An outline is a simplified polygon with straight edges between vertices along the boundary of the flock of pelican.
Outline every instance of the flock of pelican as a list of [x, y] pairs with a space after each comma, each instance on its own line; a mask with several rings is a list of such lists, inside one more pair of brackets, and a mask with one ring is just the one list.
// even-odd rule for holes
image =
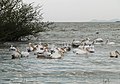
[[60, 48], [61, 47], [56, 47], [55, 45], [51, 45], [51, 48], [48, 44], [44, 44], [40, 43], [35, 45], [36, 44], [30, 43], [29, 42], [27, 49], [26, 47], [26, 51], [20, 51], [16, 46], [15, 48], [12, 44], [9, 49], [9, 50], [11, 53], [12, 59], [25, 57], [29, 57], [31, 51], [32, 52], [35, 54], [33, 55], [37, 55], [37, 58], [42, 58], [55, 59], [59, 59], [63, 57], [65, 52], [70, 51], [71, 48], [69, 46], [65, 46]]
[[[105, 43], [102, 38], [98, 38], [92, 41], [88, 38], [85, 39], [81, 40], [82, 41], [76, 40], [74, 39], [71, 44], [67, 44], [61, 47], [58, 47], [53, 44], [51, 45], [45, 43], [41, 43], [41, 42], [38, 44], [29, 43], [27, 49], [26, 47], [26, 51], [20, 51], [18, 47], [14, 47], [12, 44], [9, 49], [11, 53], [12, 59], [25, 57], [29, 57], [30, 53], [30, 52], [34, 53], [34, 56], [35, 54], [37, 58], [41, 58], [54, 59], [59, 59], [63, 57], [65, 55], [63, 54], [72, 50], [73, 53], [81, 55], [80, 54], [96, 53], [95, 52], [94, 45], [97, 44], [106, 44], [111, 45], [116, 43], [114, 42], [110, 42], [108, 38]], [[117, 50], [115, 51], [111, 51], [110, 53], [110, 57], [114, 57], [117, 58], [120, 54]]]

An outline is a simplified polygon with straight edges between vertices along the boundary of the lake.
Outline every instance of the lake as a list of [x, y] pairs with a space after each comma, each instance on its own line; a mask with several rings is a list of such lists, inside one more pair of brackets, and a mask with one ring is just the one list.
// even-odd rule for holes
[[[0, 84], [120, 84], [120, 57], [116, 58], [110, 58], [109, 56], [109, 52], [112, 51], [116, 50], [120, 51], [120, 23], [118, 22], [57, 22], [55, 23], [56, 27], [49, 31], [44, 32], [40, 32], [36, 40], [32, 40], [27, 42], [9, 42], [1, 43], [0, 46]], [[96, 38], [102, 38], [105, 42], [107, 38], [108, 39], [116, 44], [112, 45], [95, 45], [95, 53], [91, 53], [86, 55], [77, 55], [72, 52], [72, 50], [69, 52], [65, 53], [63, 58], [61, 59], [38, 59], [32, 52], [28, 58], [15, 59], [11, 59], [11, 56], [9, 50], [10, 45], [12, 45], [16, 46], [20, 48], [20, 50], [25, 50], [28, 45], [29, 42], [33, 43], [37, 43], [41, 42], [43, 43], [54, 44], [59, 47], [59, 46], [63, 46], [63, 43], [67, 43], [71, 44], [73, 39], [80, 40], [85, 38], [89, 38], [92, 40]], [[99, 32], [98, 34], [96, 33]]]

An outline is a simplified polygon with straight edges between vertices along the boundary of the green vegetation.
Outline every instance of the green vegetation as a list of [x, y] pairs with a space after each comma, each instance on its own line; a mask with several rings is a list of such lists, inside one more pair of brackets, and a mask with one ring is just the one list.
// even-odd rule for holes
[[42, 16], [41, 10], [41, 6], [37, 5], [35, 8], [33, 5], [33, 3], [27, 4], [23, 3], [23, 1], [21, 0], [0, 0], [0, 41], [18, 41], [20, 37], [26, 36], [29, 35], [33, 35], [39, 32], [44, 31], [50, 26], [48, 25], [52, 25], [54, 23], [48, 22], [42, 22], [43, 17]]

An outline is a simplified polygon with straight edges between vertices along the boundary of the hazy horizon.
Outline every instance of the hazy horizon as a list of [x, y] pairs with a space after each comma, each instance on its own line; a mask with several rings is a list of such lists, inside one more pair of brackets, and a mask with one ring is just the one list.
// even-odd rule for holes
[[[87, 22], [97, 19], [95, 20], [102, 21], [108, 21], [114, 19], [119, 20], [120, 18], [120, 4], [119, 6], [120, 0], [32, 0], [31, 2], [35, 2], [35, 4], [41, 4], [43, 9], [42, 12], [44, 13], [43, 16], [44, 20], [42, 21], [46, 21], [61, 22]], [[30, 3], [30, 1], [28, 0], [23, 0], [24, 2], [29, 3]]]

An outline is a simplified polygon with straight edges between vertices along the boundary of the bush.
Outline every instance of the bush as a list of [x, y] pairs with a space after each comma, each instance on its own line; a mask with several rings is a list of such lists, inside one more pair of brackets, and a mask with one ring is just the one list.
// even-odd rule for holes
[[25, 36], [30, 35], [34, 35], [36, 33], [43, 31], [45, 31], [45, 27], [47, 27], [52, 24], [54, 23], [49, 23], [49, 21], [46, 25], [46, 22], [42, 22], [43, 17], [42, 16], [41, 10], [41, 6], [37, 5], [36, 7], [33, 7], [33, 3], [27, 4], [23, 3], [23, 1], [21, 0], [0, 0], [0, 34], [1, 32], [0, 37], [0, 41], [18, 41], [19, 38]]

